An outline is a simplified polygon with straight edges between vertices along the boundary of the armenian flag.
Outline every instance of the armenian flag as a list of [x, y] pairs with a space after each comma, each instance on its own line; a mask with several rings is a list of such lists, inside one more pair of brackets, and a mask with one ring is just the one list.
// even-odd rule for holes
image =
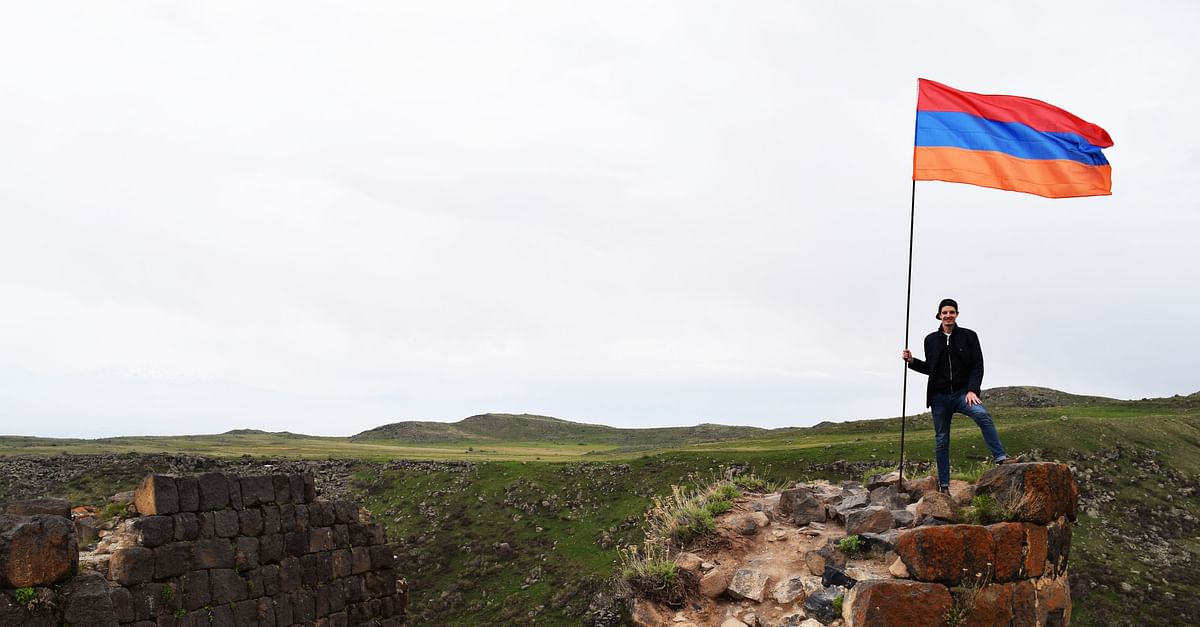
[[957, 90], [931, 80], [919, 79], [914, 156], [913, 180], [935, 180], [970, 184], [1004, 190], [1023, 192], [1051, 198], [1111, 195], [1111, 167], [1100, 149], [1112, 146], [1113, 142], [1105, 130], [1062, 109], [1035, 99], [1006, 95], [984, 95]]

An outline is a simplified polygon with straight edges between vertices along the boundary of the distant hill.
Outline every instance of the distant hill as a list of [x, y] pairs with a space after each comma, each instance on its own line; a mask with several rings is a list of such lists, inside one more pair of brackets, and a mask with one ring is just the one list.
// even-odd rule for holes
[[[685, 427], [641, 428], [622, 428], [574, 422], [547, 416], [528, 414], [487, 413], [471, 416], [454, 423], [426, 421], [406, 421], [387, 424], [351, 436], [348, 440], [365, 442], [383, 440], [419, 444], [450, 443], [524, 442], [608, 444], [625, 447], [641, 448], [672, 447], [732, 440], [761, 438], [765, 436], [792, 437], [788, 433], [805, 430], [797, 427], [770, 429], [754, 427], [707, 424]], [[1129, 401], [1097, 396], [1078, 395], [1043, 387], [1029, 386], [1011, 386], [985, 389], [981, 398], [990, 406], [1001, 408], [1040, 408], [1130, 404], [1144, 401]], [[852, 431], [871, 428], [870, 420], [841, 422], [821, 422], [810, 428], [816, 431]], [[1174, 397], [1185, 402], [1200, 400], [1200, 393], [1185, 397]], [[1168, 398], [1145, 400], [1172, 401]]]
[[1026, 407], [1030, 408], [1064, 406], [1090, 405], [1111, 402], [1121, 402], [1116, 399], [1104, 397], [1076, 395], [1048, 388], [1032, 386], [1011, 386], [986, 389], [982, 391], [982, 400], [989, 405], [1007, 407]]
[[488, 413], [468, 417], [454, 423], [446, 423], [423, 421], [407, 421], [388, 424], [351, 436], [351, 441], [394, 440], [417, 443], [462, 443], [495, 441], [518, 442], [582, 442], [621, 445], [677, 445], [757, 437], [771, 430], [756, 427], [701, 424], [696, 426], [637, 429], [628, 429], [574, 422], [546, 416], [527, 414]]
[[287, 438], [304, 438], [313, 437], [302, 434], [298, 434], [288, 431], [270, 432], [262, 430], [249, 428], [235, 429], [224, 432], [222, 435], [245, 436], [253, 436], [257, 435], [282, 437]]

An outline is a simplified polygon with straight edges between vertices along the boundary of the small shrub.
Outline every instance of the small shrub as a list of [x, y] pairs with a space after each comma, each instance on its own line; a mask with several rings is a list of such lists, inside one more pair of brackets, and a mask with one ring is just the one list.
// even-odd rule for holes
[[713, 514], [702, 505], [692, 504], [676, 511], [669, 533], [670, 537], [684, 545], [698, 537], [711, 533], [715, 531], [715, 525]]
[[943, 616], [949, 627], [958, 627], [965, 623], [970, 613], [975, 609], [979, 596], [986, 587], [992, 583], [993, 572], [991, 563], [989, 561], [986, 572], [976, 573], [974, 579], [951, 589], [952, 605]]
[[665, 602], [677, 602], [684, 597], [685, 589], [680, 572], [676, 564], [668, 558], [667, 550], [657, 543], [648, 539], [641, 551], [635, 546], [627, 546], [620, 551], [622, 583], [630, 595]]
[[768, 482], [764, 479], [753, 474], [746, 474], [744, 475], [738, 475], [733, 478], [734, 484], [738, 487], [751, 492], [765, 492], [768, 488]]
[[712, 493], [710, 497], [718, 500], [731, 501], [741, 495], [741, 494], [736, 485], [730, 482], [721, 482]]
[[161, 588], [160, 593], [160, 597], [163, 602], [169, 602], [173, 598], [175, 590], [172, 584], [166, 584]]
[[102, 520], [109, 520], [125, 516], [128, 510], [128, 504], [119, 502], [109, 502], [99, 513], [99, 518]]
[[1015, 514], [1001, 509], [994, 499], [989, 495], [980, 495], [974, 497], [970, 506], [963, 510], [962, 515], [963, 521], [970, 524], [987, 525], [997, 522], [1011, 521]]
[[713, 500], [707, 502], [704, 506], [704, 508], [711, 516], [715, 517], [732, 509], [733, 503], [728, 500]]
[[15, 589], [15, 597], [17, 602], [21, 605], [29, 605], [36, 597], [36, 591], [31, 587], [24, 587]]
[[832, 603], [834, 609], [837, 615], [841, 616], [843, 611], [844, 595], [840, 594], [833, 598]]
[[844, 538], [837, 543], [837, 549], [842, 552], [850, 556], [854, 556], [863, 553], [866, 548], [866, 543], [857, 535], [852, 535]]

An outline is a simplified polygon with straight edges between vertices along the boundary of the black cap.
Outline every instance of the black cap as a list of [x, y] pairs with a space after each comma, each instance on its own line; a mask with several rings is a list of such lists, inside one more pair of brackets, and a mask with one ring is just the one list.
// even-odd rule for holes
[[935, 318], [941, 320], [941, 309], [947, 306], [952, 306], [958, 312], [958, 306], [957, 302], [953, 299], [946, 298], [941, 301], [935, 314]]

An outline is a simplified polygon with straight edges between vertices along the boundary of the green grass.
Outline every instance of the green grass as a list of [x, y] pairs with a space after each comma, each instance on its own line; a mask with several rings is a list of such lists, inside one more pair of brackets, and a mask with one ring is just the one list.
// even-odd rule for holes
[[[645, 513], [677, 486], [708, 485], [713, 477], [744, 477], [755, 468], [754, 480], [742, 479], [748, 492], [818, 478], [861, 479], [864, 470], [898, 462], [899, 418], [822, 425], [807, 429], [754, 430], [751, 437], [705, 442], [702, 435], [678, 433], [644, 446], [611, 437], [539, 439], [439, 442], [336, 438], [250, 432], [197, 436], [112, 438], [92, 441], [0, 436], [0, 455], [168, 452], [210, 456], [357, 460], [353, 494], [386, 529], [400, 556], [400, 571], [410, 583], [410, 607], [416, 624], [578, 624], [596, 593], [608, 591], [622, 570], [621, 548], [645, 543]], [[1102, 401], [1062, 407], [1028, 408], [989, 405], [1006, 448], [1014, 453], [1039, 452], [1042, 458], [1070, 461], [1119, 446], [1138, 450], [1196, 483], [1200, 463], [1200, 398]], [[1183, 500], [1123, 459], [1095, 466], [1112, 477], [1115, 500], [1105, 504], [1106, 526], [1082, 514], [1073, 536], [1072, 571], [1105, 584], [1074, 604], [1077, 624], [1098, 624], [1135, 606], [1149, 625], [1188, 613], [1187, 600], [1200, 597], [1200, 584], [1187, 581], [1182, 567], [1163, 583], [1146, 556], [1112, 539], [1139, 532], [1136, 507], [1171, 505], [1200, 516], [1194, 497]], [[100, 472], [73, 480], [58, 491], [76, 504], [104, 505], [107, 495], [133, 488], [145, 473], [162, 470], [131, 456]], [[969, 419], [958, 419], [952, 427], [952, 458], [957, 473], [973, 474], [989, 456], [977, 429]], [[906, 462], [930, 463], [934, 436], [928, 414], [906, 418]], [[380, 462], [393, 459], [469, 460], [469, 469], [428, 471], [389, 469]], [[1176, 601], [1158, 599], [1151, 603], [1113, 588], [1106, 577], [1132, 579], [1141, 591], [1147, 586], [1175, 594]], [[704, 506], [711, 517], [736, 497], [737, 487], [728, 483]], [[1200, 557], [1200, 540], [1193, 534], [1172, 539], [1171, 550]], [[515, 554], [507, 560], [496, 549], [499, 543], [508, 542]], [[666, 576], [667, 566], [650, 564], [650, 571]]]

